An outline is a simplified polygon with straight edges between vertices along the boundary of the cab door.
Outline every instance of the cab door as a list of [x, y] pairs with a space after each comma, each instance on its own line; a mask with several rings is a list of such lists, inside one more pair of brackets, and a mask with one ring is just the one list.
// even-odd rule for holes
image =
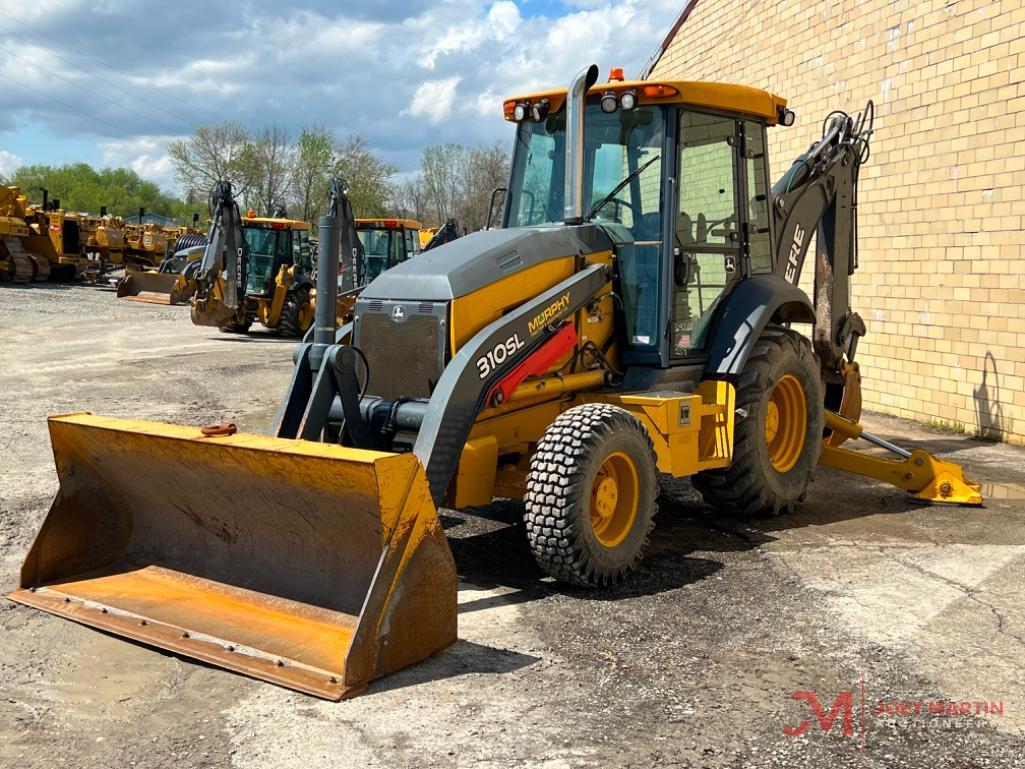
[[740, 122], [734, 117], [704, 113], [684, 108], [679, 111], [677, 151], [677, 186], [671, 291], [670, 344], [670, 360], [677, 360], [702, 356], [706, 353], [712, 321], [720, 301], [740, 274], [743, 223], [739, 205], [741, 186], [739, 163]]

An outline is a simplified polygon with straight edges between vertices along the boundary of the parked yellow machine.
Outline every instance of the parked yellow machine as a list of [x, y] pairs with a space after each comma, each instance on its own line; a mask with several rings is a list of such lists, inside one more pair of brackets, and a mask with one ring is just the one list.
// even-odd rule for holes
[[[870, 435], [861, 427], [857, 344], [866, 327], [850, 306], [850, 278], [856, 266], [855, 193], [872, 132], [871, 106], [861, 115], [830, 114], [822, 135], [772, 187], [768, 176], [767, 131], [794, 121], [784, 99], [760, 89], [708, 82], [597, 80], [597, 67], [588, 67], [567, 88], [525, 94], [504, 102], [516, 139], [503, 228], [477, 232], [385, 270], [360, 292], [351, 323], [335, 329], [336, 265], [353, 253], [351, 214], [337, 183], [318, 229], [321, 240], [317, 317], [311, 338], [297, 348], [294, 374], [269, 436], [241, 435], [227, 422], [207, 429], [78, 414], [50, 418], [60, 490], [26, 559], [14, 600], [93, 626], [322, 697], [350, 697], [377, 677], [446, 648], [456, 637], [456, 572], [437, 509], [487, 504], [496, 496], [522, 498], [527, 542], [542, 570], [558, 581], [583, 588], [625, 580], [642, 558], [654, 524], [658, 475], [689, 476], [707, 501], [725, 514], [770, 515], [790, 511], [804, 499], [818, 464], [889, 482], [916, 502], [982, 503], [981, 494], [956, 465]], [[814, 300], [798, 286], [812, 232], [818, 230]], [[866, 440], [894, 455], [880, 458], [849, 449], [848, 439]]]
[[313, 264], [309, 223], [290, 219], [258, 217], [251, 211], [244, 217], [239, 213], [229, 182], [219, 182], [214, 190], [211, 222], [204, 257], [195, 275], [196, 288], [191, 303], [191, 319], [196, 325], [215, 326], [228, 333], [247, 333], [255, 322], [288, 337], [302, 337], [313, 322], [312, 283]]
[[23, 240], [23, 244], [35, 261], [37, 269], [36, 279], [74, 280], [97, 274], [100, 265], [90, 258], [86, 248], [87, 230], [90, 221], [87, 215], [67, 211], [62, 208], [59, 199], [49, 197], [48, 191], [43, 189], [41, 206], [29, 205], [26, 210], [25, 218], [30, 232]]
[[24, 283], [32, 281], [38, 273], [33, 257], [26, 252], [22, 243], [23, 239], [28, 237], [29, 229], [25, 218], [28, 206], [26, 199], [18, 187], [0, 186], [0, 282]]

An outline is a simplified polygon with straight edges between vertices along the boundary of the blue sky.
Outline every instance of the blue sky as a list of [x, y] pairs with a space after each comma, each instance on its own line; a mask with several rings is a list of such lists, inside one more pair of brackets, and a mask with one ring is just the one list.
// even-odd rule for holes
[[201, 123], [237, 120], [253, 129], [280, 124], [294, 133], [311, 122], [327, 125], [341, 137], [355, 131], [403, 174], [415, 171], [424, 146], [451, 141], [470, 144], [509, 139], [511, 133], [501, 117], [501, 99], [526, 89], [562, 84], [585, 63], [624, 67], [628, 76], [637, 75], [678, 13], [684, 0], [496, 0], [412, 0], [400, 3], [387, 0], [252, 0], [238, 3], [180, 0], [172, 4], [140, 0], [34, 0], [30, 3], [0, 2], [0, 174], [23, 164], [85, 161], [98, 166], [129, 166], [168, 189], [176, 187], [166, 145]]

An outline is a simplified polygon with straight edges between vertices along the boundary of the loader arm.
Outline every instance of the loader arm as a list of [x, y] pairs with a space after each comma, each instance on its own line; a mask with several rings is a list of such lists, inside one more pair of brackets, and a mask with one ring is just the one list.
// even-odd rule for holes
[[839, 375], [845, 362], [854, 361], [858, 339], [866, 333], [863, 321], [851, 308], [850, 277], [857, 268], [857, 185], [860, 166], [868, 157], [874, 110], [870, 101], [864, 112], [854, 117], [836, 111], [828, 117], [822, 137], [800, 156], [773, 188], [771, 209], [775, 222], [775, 274], [795, 286], [799, 283], [812, 232], [817, 231], [815, 265], [814, 310], [816, 315], [813, 346], [824, 368]]

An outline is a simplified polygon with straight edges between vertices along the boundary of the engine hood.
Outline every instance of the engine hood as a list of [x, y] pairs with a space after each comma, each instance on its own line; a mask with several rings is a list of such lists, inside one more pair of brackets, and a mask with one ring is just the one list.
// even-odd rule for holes
[[576, 254], [585, 254], [611, 249], [614, 243], [600, 225], [585, 224], [578, 226], [555, 225], [482, 231], [473, 233], [419, 255], [381, 274], [362, 291], [362, 298], [388, 300], [448, 301], [471, 293], [502, 278], [510, 276], [543, 262]]

